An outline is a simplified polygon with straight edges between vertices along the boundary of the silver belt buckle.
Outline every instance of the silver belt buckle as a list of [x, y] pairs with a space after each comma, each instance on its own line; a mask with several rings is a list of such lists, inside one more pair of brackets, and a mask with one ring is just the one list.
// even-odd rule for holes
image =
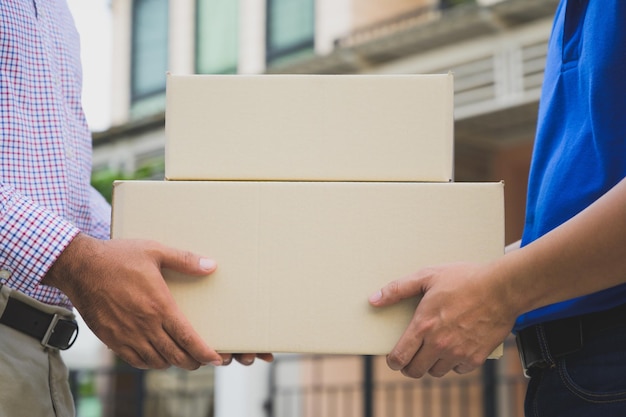
[[45, 334], [44, 335], [40, 343], [46, 348], [65, 350], [69, 349], [73, 345], [77, 338], [78, 334], [78, 327], [76, 326], [74, 330], [73, 338], [68, 342], [67, 346], [55, 346], [49, 344], [50, 339], [54, 333], [57, 325], [63, 318], [58, 314], [54, 314]]
[[46, 348], [57, 348], [54, 346], [52, 346], [48, 344], [51, 337], [55, 330], [55, 328], [57, 324], [60, 319], [60, 317], [58, 314], [54, 314], [54, 315], [48, 327], [48, 328], [41, 341], [41, 344]]

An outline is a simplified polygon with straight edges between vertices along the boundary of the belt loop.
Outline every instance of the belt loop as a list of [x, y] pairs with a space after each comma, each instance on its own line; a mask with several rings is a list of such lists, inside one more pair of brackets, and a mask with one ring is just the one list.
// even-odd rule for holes
[[544, 324], [543, 323], [536, 326], [536, 331], [541, 351], [541, 354], [544, 360], [549, 367], [555, 367], [555, 361], [551, 354], [550, 349], [545, 330]]

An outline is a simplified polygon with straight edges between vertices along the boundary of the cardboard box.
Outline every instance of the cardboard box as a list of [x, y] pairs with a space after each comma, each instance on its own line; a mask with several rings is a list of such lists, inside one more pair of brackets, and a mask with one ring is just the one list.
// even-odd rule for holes
[[167, 84], [165, 177], [170, 180], [264, 180], [343, 181], [424, 181], [449, 182], [453, 177], [453, 75], [441, 75], [232, 75], [168, 75]]
[[112, 238], [147, 238], [211, 257], [218, 262], [218, 269], [213, 275], [198, 279], [186, 279], [170, 271], [165, 271], [168, 284], [178, 304], [205, 340], [221, 352], [280, 352], [388, 354], [412, 318], [417, 301], [413, 299], [388, 308], [376, 309], [368, 304], [368, 296], [390, 281], [410, 274], [425, 266], [455, 261], [488, 261], [502, 255], [504, 248], [503, 183], [380, 183], [131, 181], [114, 183]]

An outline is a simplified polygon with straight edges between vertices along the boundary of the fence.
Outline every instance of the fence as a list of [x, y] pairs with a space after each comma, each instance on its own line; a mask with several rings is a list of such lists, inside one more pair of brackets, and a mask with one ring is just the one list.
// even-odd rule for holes
[[[388, 370], [383, 357], [294, 355], [288, 356], [278, 355], [270, 368], [269, 393], [263, 412], [267, 417], [522, 417], [526, 381], [519, 368], [515, 346], [509, 340], [505, 345], [505, 357], [499, 361], [488, 361], [481, 370], [463, 376], [449, 375], [440, 379], [429, 377], [414, 381]], [[213, 368], [207, 367], [191, 372], [173, 368], [166, 371], [138, 371], [123, 364], [109, 369], [71, 371], [70, 380], [76, 403], [78, 417], [213, 417]], [[266, 391], [267, 385], [258, 388]]]
[[164, 371], [141, 371], [121, 364], [109, 369], [74, 370], [70, 371], [70, 384], [74, 395], [77, 413], [77, 417], [213, 417], [213, 368], [207, 367], [191, 372], [174, 368]]
[[267, 416], [272, 417], [518, 417], [523, 417], [523, 402], [527, 380], [523, 377], [517, 358], [517, 352], [512, 338], [505, 342], [505, 357], [499, 361], [489, 361], [479, 370], [463, 376], [451, 374], [443, 378], [425, 377], [419, 380], [409, 379], [388, 370], [384, 358], [353, 356], [295, 356], [277, 357], [270, 376], [270, 397], [267, 404]]

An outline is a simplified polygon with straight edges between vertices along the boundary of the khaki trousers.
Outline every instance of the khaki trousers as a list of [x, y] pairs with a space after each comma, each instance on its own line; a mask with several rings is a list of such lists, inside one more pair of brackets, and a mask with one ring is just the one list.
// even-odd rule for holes
[[[32, 337], [4, 325], [0, 323], [0, 417], [75, 417], [74, 405], [68, 381], [68, 371], [57, 349], [45, 349], [39, 341]], [[41, 310], [51, 313], [56, 313], [66, 317], [73, 317], [72, 313], [65, 309], [44, 304], [20, 293], [13, 293], [15, 297]], [[6, 286], [1, 286], [0, 291], [0, 315], [4, 312], [9, 295], [13, 291]]]

